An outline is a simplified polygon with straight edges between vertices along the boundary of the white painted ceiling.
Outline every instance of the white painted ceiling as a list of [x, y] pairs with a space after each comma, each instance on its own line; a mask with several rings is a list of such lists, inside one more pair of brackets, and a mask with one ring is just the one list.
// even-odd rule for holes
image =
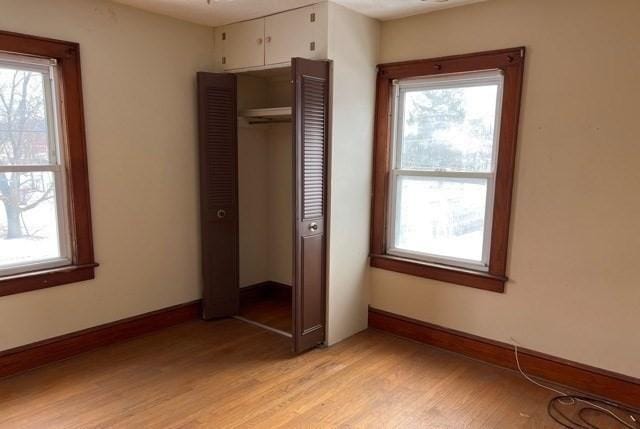
[[331, 0], [367, 16], [381, 20], [389, 20], [414, 15], [431, 12], [437, 10], [460, 6], [480, 2], [485, 0], [418, 0]]
[[[205, 0], [114, 0], [114, 1], [148, 11], [177, 18], [188, 21], [211, 26], [217, 26], [260, 17], [319, 2], [318, 0], [210, 0], [210, 4]], [[381, 0], [330, 0], [368, 16], [382, 20], [388, 20], [432, 11], [445, 8], [454, 7], [486, 0]]]

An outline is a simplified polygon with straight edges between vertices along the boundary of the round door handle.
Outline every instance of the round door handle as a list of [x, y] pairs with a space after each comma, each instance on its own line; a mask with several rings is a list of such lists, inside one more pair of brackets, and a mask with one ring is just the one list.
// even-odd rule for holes
[[311, 223], [308, 228], [309, 228], [310, 231], [314, 232], [318, 230], [318, 228], [319, 228], [317, 223]]
[[221, 209], [217, 211], [217, 217], [220, 219], [222, 219], [226, 217], [226, 211], [222, 209]]

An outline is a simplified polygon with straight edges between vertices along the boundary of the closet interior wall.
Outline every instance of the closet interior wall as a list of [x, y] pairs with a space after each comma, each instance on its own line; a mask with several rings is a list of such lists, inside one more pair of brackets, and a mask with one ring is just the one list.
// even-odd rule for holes
[[270, 281], [292, 286], [293, 280], [293, 152], [291, 123], [251, 124], [241, 116], [244, 109], [291, 106], [292, 98], [290, 68], [261, 74], [238, 74], [238, 115], [239, 223], [240, 288]]

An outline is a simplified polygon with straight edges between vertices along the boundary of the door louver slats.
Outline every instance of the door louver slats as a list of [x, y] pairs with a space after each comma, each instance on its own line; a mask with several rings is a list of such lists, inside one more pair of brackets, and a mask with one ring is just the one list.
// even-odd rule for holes
[[200, 167], [201, 223], [203, 285], [203, 315], [204, 319], [232, 316], [238, 312], [238, 284], [239, 270], [238, 239], [239, 235], [238, 226], [237, 144], [236, 79], [234, 75], [226, 74], [198, 73], [198, 91]]
[[325, 339], [326, 317], [326, 222], [327, 188], [328, 135], [329, 125], [329, 64], [325, 61], [314, 61], [296, 58], [292, 62], [295, 87], [294, 106], [294, 141], [296, 153], [296, 251], [294, 300], [295, 304], [294, 319], [294, 346], [296, 352], [301, 352], [321, 344]]
[[307, 220], [324, 216], [325, 163], [326, 121], [326, 80], [308, 76], [302, 76], [302, 99], [304, 107], [302, 114], [302, 130], [304, 142], [303, 149], [303, 214], [303, 219]]
[[208, 140], [216, 143], [207, 146], [206, 152], [207, 160], [210, 170], [207, 178], [208, 182], [206, 199], [211, 209], [217, 209], [222, 206], [231, 206], [233, 202], [234, 184], [235, 180], [233, 168], [234, 160], [234, 150], [232, 138], [235, 132], [233, 128], [234, 120], [232, 99], [233, 95], [232, 89], [208, 87], [206, 97], [206, 135]]

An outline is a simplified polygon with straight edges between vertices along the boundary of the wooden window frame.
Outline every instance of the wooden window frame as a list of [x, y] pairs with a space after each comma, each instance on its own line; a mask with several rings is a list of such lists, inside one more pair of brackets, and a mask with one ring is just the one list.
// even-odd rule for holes
[[[525, 47], [507, 49], [430, 59], [383, 64], [378, 66], [375, 124], [370, 265], [373, 267], [495, 292], [504, 292], [507, 279], [506, 272], [511, 206], [520, 105], [524, 70]], [[394, 80], [460, 73], [485, 71], [500, 70], [504, 73], [504, 82], [491, 236], [491, 245], [488, 271], [479, 271], [394, 256], [387, 254], [387, 224], [393, 128], [390, 120], [392, 112], [392, 86]]]
[[71, 239], [71, 264], [61, 267], [22, 273], [0, 277], [0, 297], [71, 283], [93, 279], [95, 275], [94, 270], [98, 265], [94, 260], [86, 147], [80, 61], [79, 44], [27, 35], [0, 31], [0, 51], [21, 55], [56, 59], [62, 88], [61, 95], [66, 137], [66, 166], [67, 194], [69, 217], [69, 227]]

